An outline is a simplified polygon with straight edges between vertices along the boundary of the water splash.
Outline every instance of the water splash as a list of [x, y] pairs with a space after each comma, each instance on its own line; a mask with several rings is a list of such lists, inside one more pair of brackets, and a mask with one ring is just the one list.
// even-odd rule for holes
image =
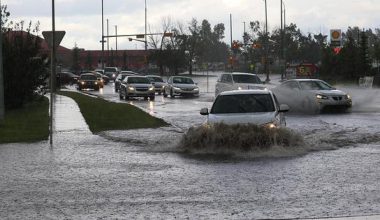
[[223, 154], [239, 156], [245, 155], [251, 157], [256, 155], [273, 156], [289, 156], [289, 151], [295, 151], [299, 152], [300, 147], [304, 145], [303, 137], [290, 129], [282, 128], [273, 129], [249, 124], [228, 125], [220, 123], [211, 126], [206, 124], [198, 127], [191, 127], [183, 136], [177, 147], [186, 152], [194, 154]]

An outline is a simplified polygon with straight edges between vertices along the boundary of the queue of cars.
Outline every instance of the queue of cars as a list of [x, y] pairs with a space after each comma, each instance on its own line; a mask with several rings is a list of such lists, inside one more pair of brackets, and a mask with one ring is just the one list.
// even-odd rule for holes
[[[215, 99], [210, 110], [206, 108], [201, 109], [200, 114], [207, 116], [207, 121], [209, 124], [218, 123], [235, 124], [242, 123], [249, 123], [272, 128], [286, 125], [284, 113], [289, 111], [298, 112], [320, 113], [327, 108], [346, 110], [352, 107], [352, 101], [350, 95], [333, 87], [324, 81], [317, 79], [296, 79], [288, 80], [276, 86], [269, 88], [260, 79], [256, 74], [234, 72], [234, 73], [222, 73], [215, 84]], [[142, 97], [145, 99], [155, 100], [156, 93], [164, 97], [189, 96], [199, 97], [199, 87], [190, 77], [182, 76], [170, 76], [166, 83], [160, 76], [154, 75], [147, 75], [143, 76], [131, 71], [121, 71], [115, 78], [115, 92], [118, 92], [120, 99], [128, 99], [134, 97]], [[98, 74], [92, 74], [98, 77], [90, 77], [91, 73], [86, 73], [81, 75], [78, 81], [78, 89], [88, 88], [98, 90], [102, 87], [104, 82], [99, 80]]]

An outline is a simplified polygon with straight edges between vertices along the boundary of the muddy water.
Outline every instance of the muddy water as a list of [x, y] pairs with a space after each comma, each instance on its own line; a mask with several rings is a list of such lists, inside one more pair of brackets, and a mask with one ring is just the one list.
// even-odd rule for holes
[[[201, 125], [204, 120], [199, 114], [200, 107], [209, 107], [213, 96], [205, 94], [198, 99], [157, 99], [154, 105], [144, 101], [134, 100], [132, 104], [140, 107], [152, 114], [169, 121], [174, 126], [157, 129], [147, 129], [128, 131], [108, 131], [95, 136], [88, 132], [78, 112], [67, 99], [57, 99], [62, 105], [55, 110], [63, 117], [57, 117], [55, 146], [51, 149], [47, 143], [0, 145], [0, 219], [175, 219], [258, 219], [309, 218], [355, 216], [380, 214], [380, 148], [378, 136], [380, 129], [380, 111], [354, 111], [348, 114], [298, 115], [288, 115], [287, 120], [288, 127], [303, 136], [305, 143], [301, 148], [301, 153], [294, 149], [273, 147], [261, 156], [241, 157], [189, 154], [179, 150], [177, 146], [181, 138], [190, 127]], [[118, 101], [118, 97], [102, 90], [108, 99]], [[69, 118], [63, 116], [68, 109], [72, 110]], [[67, 124], [73, 124], [76, 129], [71, 129]]]

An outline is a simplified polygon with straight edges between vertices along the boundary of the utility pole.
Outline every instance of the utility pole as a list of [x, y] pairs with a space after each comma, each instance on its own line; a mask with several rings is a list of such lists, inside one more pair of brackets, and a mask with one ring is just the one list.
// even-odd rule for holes
[[107, 31], [107, 63], [108, 63], [110, 58], [109, 57], [109, 37], [108, 39], [109, 33], [109, 19], [106, 19]]
[[116, 49], [116, 53], [115, 51], [116, 57], [116, 63], [115, 61], [117, 67], [118, 65], [118, 59], [119, 61], [118, 56], [118, 47], [117, 43], [118, 45], [117, 38], [117, 25], [115, 25], [115, 31], [116, 39], [115, 37]]
[[117, 34], [117, 25], [115, 25], [115, 32], [116, 40], [115, 38], [116, 42], [116, 53], [118, 51], [118, 47]]
[[280, 24], [281, 29], [280, 34], [281, 32], [281, 46], [280, 57], [281, 73], [281, 81], [285, 80], [284, 79], [284, 64], [282, 64], [283, 60], [283, 52], [284, 48], [283, 39], [283, 13], [282, 15], [283, 11], [283, 0], [280, 0], [280, 6], [281, 4], [280, 8], [281, 26]]
[[52, 0], [52, 45], [51, 62], [51, 66], [50, 85], [50, 144], [52, 147], [53, 141], [53, 105], [54, 99], [55, 87], [56, 73], [55, 75], [56, 68], [55, 64], [56, 60], [55, 56], [56, 52], [55, 41], [56, 43], [55, 26], [55, 2], [56, 1]]
[[145, 1], [145, 36], [144, 34], [145, 40], [145, 50], [147, 50], [147, 45], [148, 47], [147, 42], [147, 5], [146, 0]]
[[1, 124], [5, 117], [5, 109], [4, 90], [4, 82], [3, 77], [4, 79], [3, 68], [3, 58], [2, 45], [3, 41], [2, 36], [3, 36], [2, 27], [2, 7], [1, 0], [0, 1], [0, 124]]
[[268, 82], [270, 81], [269, 77], [268, 60], [268, 51], [269, 47], [268, 30], [267, 13], [267, 0], [263, 0], [265, 1], [265, 42], [265, 51], [264, 66], [264, 70], [266, 74], [266, 82]]
[[103, 0], [101, 0], [101, 5], [102, 21], [102, 37], [101, 41], [102, 45], [102, 53], [101, 62], [102, 68], [103, 70], [105, 66], [104, 63], [104, 41], [105, 43], [104, 38], [104, 15], [103, 4]]

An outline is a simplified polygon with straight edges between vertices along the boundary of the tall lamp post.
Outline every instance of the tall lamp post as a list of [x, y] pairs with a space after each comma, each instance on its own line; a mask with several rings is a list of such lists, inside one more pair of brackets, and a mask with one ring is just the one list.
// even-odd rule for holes
[[101, 0], [101, 9], [102, 23], [101, 21], [102, 25], [102, 37], [101, 41], [102, 45], [102, 49], [101, 62], [102, 68], [103, 70], [105, 66], [104, 65], [104, 41], [105, 43], [104, 38], [104, 15], [103, 4], [103, 0]]
[[147, 42], [147, 5], [146, 0], [145, 1], [145, 36], [144, 34], [145, 40], [145, 50], [147, 50], [147, 45], [148, 47]]
[[264, 70], [266, 74], [266, 82], [268, 82], [270, 81], [269, 77], [268, 62], [268, 41], [269, 43], [268, 34], [268, 30], [267, 13], [267, 2], [268, 1], [264, 0], [265, 2], [265, 53], [264, 66]]
[[0, 123], [4, 120], [5, 116], [5, 109], [4, 92], [4, 88], [3, 71], [3, 65], [2, 40], [2, 7], [1, 0], [0, 1]]

